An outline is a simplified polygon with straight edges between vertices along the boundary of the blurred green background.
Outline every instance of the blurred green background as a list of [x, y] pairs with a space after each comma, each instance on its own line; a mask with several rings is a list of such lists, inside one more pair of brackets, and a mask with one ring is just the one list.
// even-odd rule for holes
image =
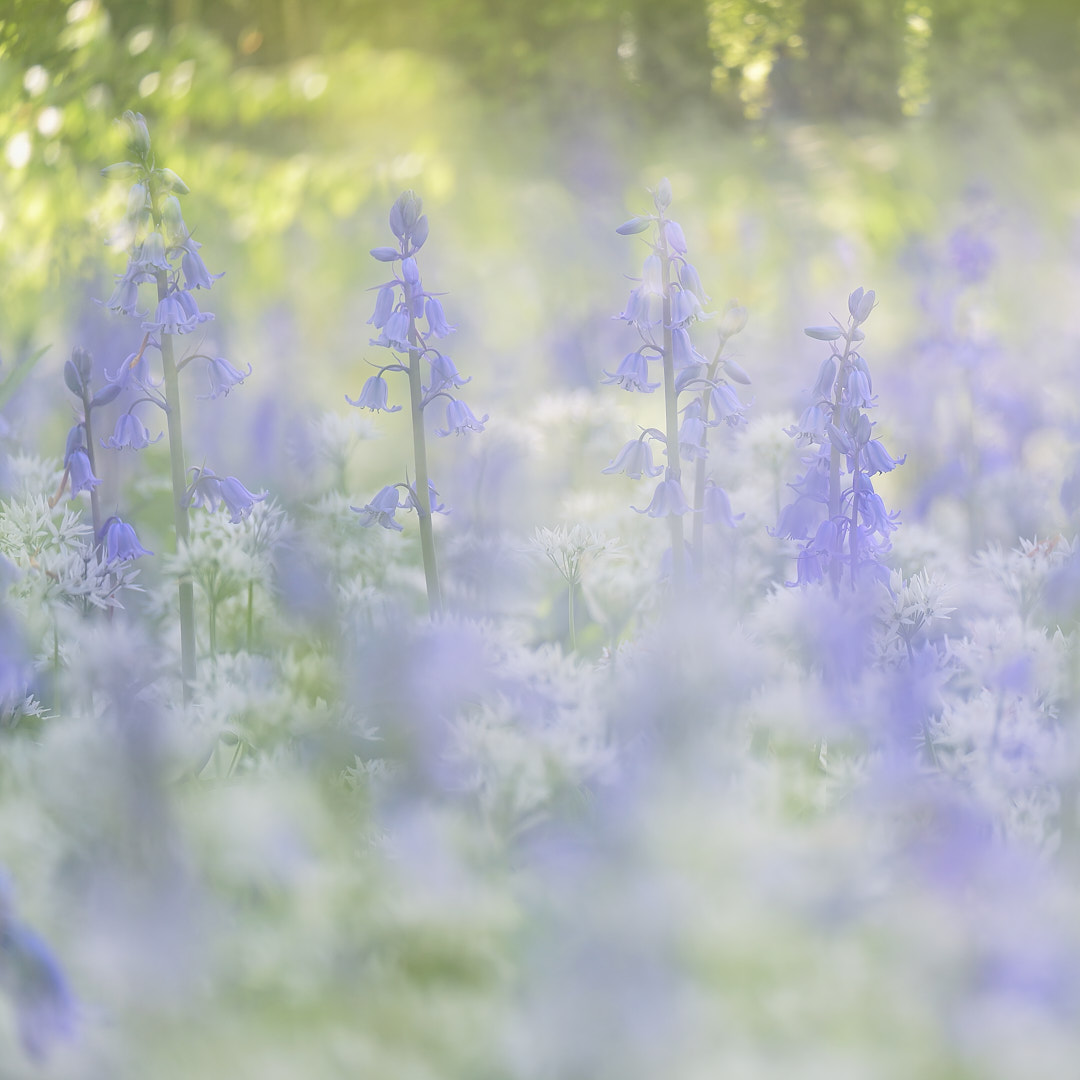
[[[42, 408], [61, 399], [58, 370], [74, 344], [89, 346], [110, 370], [132, 347], [133, 328], [89, 302], [109, 294], [124, 257], [102, 246], [124, 203], [124, 186], [103, 180], [99, 169], [123, 155], [115, 118], [128, 108], [146, 114], [159, 158], [186, 179], [185, 214], [211, 270], [228, 271], [204, 305], [217, 313], [214, 347], [256, 373], [239, 428], [281, 426], [281, 402], [311, 401], [331, 410], [362, 385], [376, 267], [366, 251], [387, 240], [386, 208], [405, 186], [421, 193], [432, 222], [424, 281], [447, 292], [446, 311], [461, 328], [451, 347], [459, 368], [476, 376], [477, 405], [531, 400], [537, 389], [593, 387], [624, 345], [612, 323], [640, 254], [611, 227], [646, 206], [645, 186], [668, 174], [700, 274], [719, 304], [737, 295], [752, 315], [744, 346], [760, 407], [786, 407], [812, 377], [802, 369], [771, 378], [808, 322], [819, 322], [855, 286], [877, 287], [894, 349], [919, 332], [915, 286], [899, 267], [915, 241], [939, 245], [957, 225], [997, 223], [1002, 274], [989, 297], [993, 332], [1022, 349], [1032, 304], [1056, 304], [1059, 321], [1071, 320], [1070, 283], [1080, 231], [1080, 145], [1073, 116], [1080, 86], [1080, 9], [1074, 0], [431, 0], [171, 0], [8, 0], [0, 10], [0, 269], [5, 285], [0, 327], [0, 381], [19, 361], [49, 346], [16, 411], [25, 441], [37, 384]], [[37, 448], [52, 452], [60, 427]]]

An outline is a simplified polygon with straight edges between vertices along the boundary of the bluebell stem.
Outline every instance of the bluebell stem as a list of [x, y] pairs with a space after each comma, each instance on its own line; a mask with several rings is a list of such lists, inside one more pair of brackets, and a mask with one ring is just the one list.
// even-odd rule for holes
[[[371, 255], [378, 261], [396, 266], [393, 278], [379, 286], [374, 312], [367, 322], [380, 332], [370, 343], [402, 354], [402, 360], [381, 367], [365, 382], [358, 399], [345, 398], [350, 404], [377, 412], [396, 412], [402, 407], [389, 405], [389, 389], [384, 377], [387, 372], [400, 372], [408, 375], [415, 481], [386, 486], [363, 508], [354, 507], [366, 528], [375, 524], [398, 531], [403, 528], [393, 515], [399, 507], [417, 510], [429, 611], [437, 615], [443, 608], [432, 526], [432, 512], [445, 512], [428, 474], [424, 410], [437, 399], [446, 398], [446, 426], [433, 432], [439, 437], [483, 430], [488, 417], [476, 418], [467, 404], [450, 393], [466, 383], [450, 359], [429, 341], [446, 337], [455, 330], [447, 321], [439, 297], [424, 290], [416, 256], [428, 237], [428, 220], [422, 213], [422, 200], [411, 191], [406, 191], [393, 203], [388, 220], [398, 246], [372, 248]], [[428, 385], [424, 386], [421, 365], [425, 358], [429, 366]], [[397, 488], [405, 488], [403, 502]]]
[[[696, 500], [700, 511], [705, 482], [704, 461], [707, 451], [709, 416], [710, 393], [728, 385], [717, 377], [720, 349], [711, 365], [694, 347], [688, 330], [693, 322], [705, 316], [703, 305], [708, 301], [695, 268], [686, 258], [688, 248], [681, 225], [665, 215], [671, 201], [670, 183], [664, 178], [653, 193], [654, 214], [634, 217], [615, 230], [624, 236], [650, 232], [650, 253], [645, 260], [640, 284], [632, 290], [624, 311], [617, 317], [633, 325], [642, 342], [637, 349], [626, 355], [615, 372], [605, 372], [605, 382], [633, 392], [652, 393], [662, 383], [649, 381], [649, 361], [661, 361], [665, 403], [665, 430], [649, 429], [650, 436], [665, 444], [666, 470], [647, 508], [634, 510], [651, 516], [668, 518], [671, 537], [671, 579], [676, 592], [683, 589], [686, 579], [682, 516], [692, 510], [682, 489], [682, 458], [697, 460], [700, 476]], [[644, 435], [634, 443], [628, 443], [604, 473], [622, 472], [634, 478], [655, 474]], [[732, 391], [720, 410], [723, 419], [740, 415], [741, 407]], [[687, 390], [700, 396], [680, 409], [679, 394]], [[727, 332], [722, 332], [721, 345], [740, 328], [729, 322]], [[697, 521], [694, 535], [700, 536]]]
[[861, 327], [875, 306], [875, 293], [858, 288], [848, 296], [848, 322], [805, 329], [810, 338], [830, 343], [831, 352], [820, 367], [810, 403], [797, 425], [787, 431], [801, 445], [809, 447], [805, 473], [791, 486], [798, 497], [782, 510], [775, 535], [801, 541], [795, 585], [806, 585], [829, 579], [836, 591], [846, 564], [852, 588], [865, 578], [888, 582], [888, 573], [880, 558], [891, 546], [889, 536], [896, 527], [898, 514], [888, 512], [870, 477], [893, 469], [906, 459], [893, 459], [878, 440], [871, 438], [873, 425], [865, 411], [875, 405], [869, 368], [856, 346], [866, 338]]
[[[129, 160], [103, 170], [105, 175], [121, 177], [131, 183], [124, 222], [119, 234], [128, 253], [128, 264], [106, 306], [139, 322], [144, 333], [139, 349], [130, 355], [112, 378], [113, 397], [122, 390], [135, 390], [142, 395], [118, 421], [112, 438], [102, 444], [110, 448], [142, 448], [150, 443], [149, 432], [130, 410], [145, 400], [160, 406], [166, 414], [173, 499], [173, 518], [177, 547], [187, 544], [189, 533], [188, 506], [225, 504], [234, 523], [243, 520], [263, 495], [255, 495], [234, 477], [217, 477], [208, 469], [198, 469], [192, 485], [188, 486], [183, 441], [179, 372], [192, 360], [205, 360], [210, 392], [203, 399], [223, 397], [252, 373], [250, 364], [244, 372], [223, 358], [194, 353], [177, 360], [175, 340], [213, 319], [213, 314], [201, 310], [194, 292], [209, 289], [222, 274], [210, 274], [200, 255], [201, 244], [192, 237], [183, 217], [178, 197], [189, 193], [186, 185], [171, 169], [156, 167], [145, 119], [139, 114], [127, 112], [122, 119], [127, 128]], [[178, 587], [184, 698], [189, 702], [196, 671], [196, 650], [193, 582], [189, 574], [181, 574]], [[126, 532], [130, 527], [111, 519], [111, 532], [94, 523], [99, 536], [111, 538], [115, 552], [143, 553], [140, 545]], [[151, 348], [160, 354], [163, 372], [161, 384], [150, 380], [148, 352]], [[139, 311], [139, 285], [154, 285], [157, 300], [147, 311]]]
[[[720, 321], [718, 343], [713, 358], [704, 373], [700, 399], [684, 409], [684, 417], [689, 415], [692, 407], [696, 405], [693, 414], [698, 435], [698, 448], [696, 453], [694, 501], [700, 512], [694, 517], [692, 548], [696, 570], [700, 576], [704, 568], [704, 531], [706, 525], [721, 523], [733, 528], [744, 515], [733, 516], [727, 494], [707, 474], [708, 428], [724, 423], [732, 427], [745, 422], [743, 407], [732, 384], [750, 385], [750, 378], [737, 362], [722, 355], [728, 341], [743, 330], [747, 321], [747, 310], [732, 299], [726, 306]], [[683, 280], [695, 282], [698, 294], [701, 288], [695, 271], [692, 275], [685, 273], [690, 264], [684, 263], [681, 269]]]

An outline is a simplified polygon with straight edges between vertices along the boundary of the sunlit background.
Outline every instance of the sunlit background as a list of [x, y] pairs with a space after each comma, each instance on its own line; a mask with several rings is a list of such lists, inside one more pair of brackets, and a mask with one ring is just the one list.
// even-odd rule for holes
[[[51, 943], [79, 1008], [71, 1038], [30, 1009], [49, 1047], [39, 1064], [25, 1054], [26, 1006], [0, 1013], [0, 1078], [370, 1077], [553, 1080], [1067, 1077], [1079, 1059], [1076, 564], [1080, 418], [1080, 5], [1067, 0], [4, 0], [0, 8], [0, 591], [20, 631], [0, 620], [0, 651], [29, 653], [36, 712], [0, 720], [0, 986], [22, 985], [3, 966], [10, 909]], [[74, 408], [61, 371], [76, 346], [92, 351], [98, 384], [138, 346], [138, 331], [103, 305], [126, 261], [112, 238], [128, 189], [101, 171], [124, 155], [124, 111], [145, 115], [157, 157], [185, 181], [184, 216], [216, 281], [197, 347], [253, 373], [216, 401], [193, 369], [184, 394], [189, 466], [211, 460], [268, 496], [238, 542], [223, 521], [201, 528], [199, 705], [183, 715], [176, 699], [172, 511], [165, 442], [103, 465], [101, 497], [139, 525], [141, 592], [96, 622], [51, 593], [45, 550], [68, 541], [60, 523], [30, 542], [19, 501], [54, 493]], [[664, 176], [713, 312], [737, 299], [749, 318], [728, 352], [750, 375], [746, 427], [719, 429], [710, 458], [741, 522], [717, 541], [700, 611], [665, 623], [662, 523], [639, 517], [646, 485], [600, 474], [627, 438], [663, 420], [660, 400], [601, 383], [636, 342], [619, 315], [647, 249], [615, 226], [653, 206], [650, 193]], [[877, 484], [901, 518], [889, 564], [895, 589], [873, 675], [848, 686], [823, 655], [871, 632], [796, 589], [794, 547], [770, 535], [799, 467], [790, 437], [826, 351], [802, 329], [846, 318], [848, 293], [861, 286], [878, 294], [864, 349], [875, 374], [877, 434], [905, 464]], [[431, 219], [422, 272], [457, 330], [447, 344], [486, 432], [431, 442], [431, 473], [454, 512], [438, 530], [454, 624], [425, 623], [414, 519], [403, 536], [359, 528], [352, 511], [412, 467], [406, 413], [363, 415], [346, 402], [387, 355], [369, 342], [391, 203], [412, 188]], [[584, 577], [566, 590], [536, 529], [594, 529]], [[257, 519], [271, 538], [238, 571]], [[904, 719], [922, 708], [928, 717], [909, 749]]]

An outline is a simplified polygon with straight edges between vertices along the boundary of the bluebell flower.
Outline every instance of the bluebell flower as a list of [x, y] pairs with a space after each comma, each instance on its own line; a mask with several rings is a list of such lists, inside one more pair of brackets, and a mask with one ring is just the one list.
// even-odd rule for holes
[[689, 334], [683, 327], [678, 327], [672, 330], [672, 357], [675, 369], [678, 373], [691, 368], [696, 372], [704, 370], [706, 363], [706, 358], [694, 348]]
[[654, 518], [676, 515], [680, 516], [692, 511], [684, 496], [679, 480], [672, 477], [668, 469], [664, 479], [658, 484], [648, 507], [643, 510], [632, 506], [631, 509]]
[[148, 430], [141, 420], [129, 411], [118, 416], [113, 435], [106, 440], [101, 440], [102, 446], [111, 449], [130, 448], [134, 450], [142, 449], [163, 439], [164, 433], [160, 433], [156, 439], [151, 439]]
[[129, 265], [129, 272], [122, 275], [117, 275], [117, 283], [111, 296], [103, 303], [109, 309], [125, 315], [143, 318], [147, 313], [138, 311], [138, 284], [133, 275]]
[[377, 295], [375, 308], [373, 314], [367, 321], [368, 325], [373, 325], [380, 330], [384, 328], [394, 308], [396, 297], [396, 288], [391, 284], [381, 286]]
[[388, 407], [388, 385], [381, 373], [368, 378], [365, 383], [358, 399], [354, 400], [345, 395], [346, 402], [356, 407], [369, 409], [375, 412], [383, 411], [392, 412], [400, 411], [401, 406]]
[[154, 553], [141, 545], [132, 526], [117, 516], [112, 516], [103, 525], [98, 538], [104, 547], [107, 563], [132, 559]]
[[189, 236], [177, 246], [182, 250], [181, 267], [184, 278], [185, 287], [188, 291], [196, 288], [211, 289], [213, 281], [222, 277], [224, 273], [210, 274], [198, 252], [202, 245]]
[[893, 459], [879, 440], [871, 439], [864, 448], [867, 471], [871, 475], [879, 473], [889, 472], [906, 461], [906, 455], [899, 459]]
[[454, 434], [460, 435], [469, 430], [482, 431], [488, 419], [487, 413], [480, 420], [474, 415], [466, 403], [458, 399], [451, 398], [448, 403], [446, 417], [446, 429], [434, 431], [437, 436], [444, 437]]
[[693, 320], [702, 317], [703, 313], [702, 306], [692, 291], [684, 289], [674, 290], [671, 300], [671, 307], [670, 324], [672, 328], [683, 326]]
[[[429, 478], [428, 484], [430, 512], [435, 513], [449, 514], [450, 510], [447, 506], [439, 501], [439, 494], [433, 483]], [[399, 505], [403, 508], [420, 510], [415, 482], [409, 483], [403, 502]]]
[[724, 422], [733, 427], [745, 423], [745, 414], [746, 406], [739, 399], [733, 388], [727, 382], [716, 382], [710, 390], [710, 411], [713, 417], [713, 424]]
[[193, 467], [189, 471], [194, 475], [188, 488], [187, 499], [189, 505], [196, 508], [205, 508], [211, 512], [216, 511], [221, 502], [221, 496], [220, 491], [221, 479], [209, 469], [197, 467]]
[[371, 344], [389, 348], [402, 352], [408, 352], [410, 348], [409, 336], [410, 318], [408, 310], [404, 304], [399, 304], [389, 316], [378, 338], [371, 339]]
[[85, 426], [81, 421], [72, 426], [67, 434], [63, 464], [66, 469], [69, 465], [73, 453], [77, 450], [86, 451]]
[[150, 362], [148, 352], [148, 347], [151, 343], [157, 348], [156, 342], [149, 342], [148, 346], [128, 355], [115, 373], [110, 374], [106, 369], [105, 374], [109, 382], [123, 390], [138, 386], [148, 387], [161, 384], [154, 384], [150, 377]]
[[249, 516], [253, 509], [254, 503], [264, 500], [269, 495], [267, 491], [257, 494], [250, 491], [236, 478], [232, 476], [227, 476], [220, 481], [219, 494], [227, 509], [230, 513], [230, 522], [236, 524]]
[[385, 528], [403, 532], [403, 526], [395, 520], [395, 512], [400, 506], [398, 492], [395, 485], [387, 485], [382, 488], [367, 505], [361, 508], [349, 507], [355, 512], [362, 516], [361, 525], [366, 528], [377, 524]]
[[433, 296], [427, 296], [424, 305], [424, 311], [428, 326], [428, 334], [437, 338], [443, 338], [452, 333], [456, 328], [447, 323], [440, 300]]
[[151, 231], [135, 250], [132, 260], [140, 273], [150, 276], [156, 271], [162, 271], [169, 272], [172, 268], [166, 256], [165, 240], [158, 231]]
[[246, 378], [252, 374], [252, 366], [249, 362], [246, 372], [239, 370], [222, 357], [208, 358], [207, 367], [207, 373], [210, 385], [210, 394], [200, 396], [200, 400], [215, 400], [219, 397], [226, 396], [234, 386], [242, 384]]
[[28, 927], [16, 921], [5, 911], [0, 924], [0, 981], [10, 993], [14, 1006], [19, 1037], [26, 1054], [35, 1061], [41, 1061], [60, 1043], [75, 1037], [77, 1019], [75, 999], [60, 965], [44, 939]]
[[436, 350], [434, 358], [429, 358], [431, 377], [431, 386], [423, 389], [425, 394], [433, 394], [441, 390], [457, 388], [466, 385], [472, 377], [462, 378], [450, 357]]
[[646, 436], [628, 441], [608, 466], [601, 470], [605, 474], [622, 473], [632, 479], [641, 479], [643, 475], [655, 477], [663, 471], [663, 466], [654, 466], [650, 447]]
[[733, 528], [744, 518], [745, 514], [734, 515], [727, 493], [710, 478], [706, 482], [704, 492], [704, 502], [701, 509], [705, 524], [714, 524], [721, 523]]
[[622, 313], [615, 318], [628, 322], [640, 331], [646, 331], [651, 327], [659, 323], [662, 316], [662, 297], [648, 292], [642, 286], [631, 291], [626, 307]]
[[189, 317], [180, 303], [176, 293], [170, 293], [159, 301], [153, 320], [143, 321], [142, 328], [148, 331], [165, 334], [184, 334], [194, 329], [194, 325], [190, 322]]
[[233, 476], [219, 477], [209, 469], [195, 467], [189, 470], [194, 476], [188, 488], [187, 497], [189, 505], [199, 508], [204, 507], [212, 512], [223, 504], [230, 514], [231, 523], [236, 524], [250, 515], [255, 503], [264, 500], [269, 492], [255, 493], [248, 490], [243, 483]]
[[701, 401], [695, 398], [683, 410], [684, 418], [680, 426], [678, 435], [680, 455], [688, 460], [704, 459], [707, 455], [707, 425], [701, 416]]
[[667, 219], [664, 223], [664, 229], [668, 245], [674, 251], [681, 255], [687, 254], [687, 246], [684, 234], [680, 225], [673, 220]]
[[90, 491], [101, 483], [100, 479], [93, 475], [88, 456], [84, 449], [76, 449], [69, 456], [67, 464], [71, 486], [71, 497], [73, 498], [82, 491]]
[[618, 367], [616, 373], [603, 372], [608, 377], [600, 381], [606, 384], [616, 384], [628, 391], [636, 391], [644, 393], [651, 393], [660, 386], [660, 382], [652, 383], [648, 382], [648, 361], [643, 351], [639, 349], [626, 355]]
[[178, 303], [188, 319], [188, 329], [193, 330], [195, 326], [207, 321], [215, 319], [212, 313], [200, 311], [197, 303], [191, 292], [186, 290], [178, 290], [175, 294]]

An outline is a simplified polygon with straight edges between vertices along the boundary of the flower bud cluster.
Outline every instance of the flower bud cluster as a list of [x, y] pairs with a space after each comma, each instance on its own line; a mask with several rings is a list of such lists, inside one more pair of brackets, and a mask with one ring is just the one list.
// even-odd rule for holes
[[[209, 290], [222, 274], [210, 274], [199, 253], [202, 245], [194, 239], [184, 220], [179, 198], [190, 190], [174, 171], [156, 166], [146, 122], [140, 114], [128, 112], [122, 117], [128, 133], [127, 149], [131, 160], [107, 167], [102, 173], [130, 181], [125, 217], [117, 234], [128, 253], [128, 264], [105, 306], [139, 321], [144, 335], [139, 349], [128, 356], [110, 380], [111, 399], [127, 389], [140, 395], [118, 419], [112, 436], [101, 444], [108, 449], [142, 449], [164, 437], [152, 438], [145, 424], [132, 411], [143, 402], [155, 405], [167, 415], [179, 409], [179, 401], [171, 402], [150, 376], [150, 351], [161, 353], [163, 339], [188, 334], [215, 317], [201, 310], [195, 298], [196, 290]], [[204, 362], [209, 391], [201, 400], [222, 398], [252, 374], [250, 363], [244, 372], [222, 357], [193, 353], [176, 364], [176, 372], [195, 360]], [[236, 523], [250, 512], [250, 500], [244, 512], [236, 511], [245, 501], [218, 497], [215, 485], [233, 481], [253, 499], [258, 499], [233, 477], [223, 482], [209, 470], [196, 470], [200, 476], [186, 492], [184, 505], [226, 506]], [[139, 285], [154, 285], [158, 297], [152, 311], [139, 311]]]
[[[68, 432], [63, 459], [65, 483], [70, 483], [71, 498], [84, 491], [90, 494], [96, 545], [104, 551], [106, 565], [152, 553], [141, 546], [131, 525], [116, 515], [101, 523], [96, 489], [102, 481], [94, 473], [93, 412], [95, 408], [109, 404], [120, 394], [122, 388], [114, 382], [109, 382], [95, 393], [93, 389], [93, 358], [87, 350], [76, 347], [63, 369], [66, 386], [78, 399], [82, 415]], [[108, 448], [122, 445], [145, 446], [151, 441], [144, 425], [129, 411], [119, 418], [114, 435], [101, 443]]]
[[[629, 441], [602, 472], [623, 473], [633, 479], [665, 473], [647, 507], [636, 511], [654, 517], [673, 517], [706, 510], [706, 506], [692, 507], [683, 492], [680, 461], [696, 461], [702, 471], [697, 496], [705, 495], [704, 463], [709, 454], [708, 431], [724, 422], [732, 427], [744, 422], [745, 407], [740, 401], [733, 384], [749, 384], [749, 377], [735, 361], [720, 357], [725, 344], [746, 325], [746, 310], [734, 302], [729, 303], [719, 319], [720, 342], [712, 361], [697, 351], [690, 332], [695, 323], [713, 317], [704, 309], [709, 300], [696, 269], [688, 258], [688, 246], [681, 225], [665, 215], [671, 201], [670, 183], [664, 179], [653, 194], [655, 214], [634, 216], [615, 230], [622, 235], [651, 234], [639, 284], [634, 287], [619, 318], [634, 328], [640, 340], [638, 346], [625, 356], [614, 372], [605, 371], [603, 382], [631, 392], [652, 393], [664, 383], [667, 408], [667, 431], [645, 428], [637, 439]], [[731, 519], [730, 511], [715, 510], [727, 497], [710, 477], [708, 522]], [[667, 469], [654, 465], [649, 440], [661, 443], [667, 458]], [[650, 380], [649, 364], [658, 361], [664, 370], [660, 379]]]
[[831, 351], [820, 366], [809, 404], [796, 425], [787, 431], [805, 451], [805, 472], [791, 486], [797, 497], [781, 511], [775, 535], [800, 541], [795, 584], [811, 584], [828, 578], [836, 585], [847, 566], [852, 584], [867, 578], [888, 582], [888, 573], [880, 558], [891, 548], [890, 535], [897, 526], [898, 512], [890, 513], [874, 488], [872, 476], [891, 471], [906, 459], [894, 459], [873, 434], [874, 425], [865, 411], [876, 406], [869, 367], [857, 347], [866, 337], [861, 327], [873, 310], [876, 293], [859, 288], [848, 296], [848, 323], [805, 328], [808, 337], [831, 344]]
[[[449, 324], [438, 295], [424, 290], [416, 257], [428, 237], [429, 226], [420, 197], [410, 190], [401, 194], [390, 209], [389, 224], [398, 245], [373, 248], [370, 253], [379, 262], [391, 265], [395, 276], [378, 287], [374, 312], [367, 321], [379, 335], [369, 340], [371, 344], [401, 354], [401, 358], [381, 367], [366, 380], [357, 399], [345, 398], [352, 406], [377, 412], [398, 412], [402, 406], [389, 404], [390, 390], [385, 376], [389, 371], [405, 374], [415, 385], [413, 423], [423, 425], [422, 412], [438, 398], [446, 401], [445, 426], [434, 430], [437, 437], [483, 431], [489, 416], [477, 417], [455, 392], [471, 380], [462, 377], [451, 359], [435, 344], [457, 328]], [[363, 526], [378, 524], [393, 531], [402, 529], [393, 515], [397, 509], [418, 509], [423, 516], [427, 511], [416, 494], [415, 484], [401, 483], [384, 487], [366, 506], [353, 509], [361, 515]], [[428, 481], [430, 512], [446, 512], [433, 485]], [[421, 362], [427, 362], [427, 379], [421, 373]]]

